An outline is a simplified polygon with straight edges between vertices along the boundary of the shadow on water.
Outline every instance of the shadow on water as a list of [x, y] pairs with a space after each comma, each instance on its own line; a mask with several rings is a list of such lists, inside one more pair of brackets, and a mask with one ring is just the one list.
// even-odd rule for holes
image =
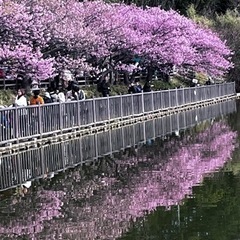
[[[132, 234], [124, 236], [130, 239], [137, 239], [133, 232], [136, 231], [141, 234], [144, 228], [141, 224], [147, 222], [151, 217], [155, 218], [156, 210], [160, 208], [164, 214], [179, 212], [176, 208], [183, 205], [186, 196], [194, 196], [195, 192], [194, 186], [198, 186], [206, 177], [210, 179], [231, 159], [237, 135], [231, 129], [223, 116], [235, 112], [236, 106], [235, 101], [231, 101], [149, 121], [139, 123], [110, 131], [88, 136], [19, 153], [14, 155], [2, 156], [0, 185], [2, 190], [15, 186], [23, 185], [35, 180], [30, 188], [22, 187], [12, 190], [10, 196], [3, 199], [0, 205], [0, 237], [8, 239], [14, 238], [25, 239], [114, 239], [121, 237], [123, 233], [132, 229]], [[177, 215], [174, 225], [178, 226], [181, 218]], [[150, 233], [145, 239], [162, 239], [160, 238], [152, 238]], [[163, 239], [176, 239], [168, 238], [163, 235]]]

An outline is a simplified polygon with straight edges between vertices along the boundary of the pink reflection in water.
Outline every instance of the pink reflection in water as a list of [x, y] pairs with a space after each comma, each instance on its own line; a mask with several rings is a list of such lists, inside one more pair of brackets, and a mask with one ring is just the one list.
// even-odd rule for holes
[[[63, 203], [60, 199], [64, 196], [64, 192], [60, 191], [43, 190], [38, 192], [36, 198], [31, 199], [37, 201], [34, 204], [36, 203], [35, 207], [34, 212], [24, 212], [24, 208], [21, 215], [21, 219], [14, 219], [9, 222], [6, 226], [0, 225], [0, 234], [6, 234], [10, 237], [13, 237], [15, 235], [21, 236], [22, 235], [29, 235], [34, 240], [34, 235], [42, 231], [43, 231], [44, 227], [43, 223], [52, 219], [55, 217], [61, 216], [61, 207]], [[21, 208], [21, 205], [16, 206]]]
[[[167, 162], [163, 164], [157, 161], [146, 170], [141, 170], [136, 174], [132, 174], [128, 180], [127, 186], [117, 188], [116, 179], [106, 177], [99, 181], [86, 181], [81, 185], [80, 176], [74, 174], [74, 181], [79, 181], [79, 185], [74, 184], [74, 188], [66, 188], [72, 184], [68, 182], [62, 182], [62, 188], [69, 190], [66, 196], [61, 192], [46, 191], [39, 194], [40, 198], [37, 201], [43, 203], [36, 212], [28, 213], [34, 216], [35, 220], [30, 216], [21, 221], [13, 219], [7, 227], [0, 225], [0, 233], [10, 236], [28, 234], [32, 239], [41, 237], [41, 239], [58, 239], [64, 236], [68, 239], [115, 239], [120, 236], [129, 228], [132, 221], [144, 216], [146, 212], [153, 211], [159, 206], [163, 206], [167, 207], [178, 204], [188, 195], [192, 194], [192, 187], [202, 182], [205, 175], [220, 168], [229, 160], [234, 149], [236, 134], [222, 121], [213, 124], [211, 127], [194, 137], [187, 137], [181, 140], [180, 147], [176, 147], [176, 141], [167, 143], [174, 151], [168, 158]], [[52, 219], [61, 216], [60, 208], [64, 201], [64, 208], [72, 218], [66, 216], [62, 219]], [[98, 194], [94, 197], [93, 190], [99, 190]], [[85, 200], [83, 204], [79, 204], [74, 201]], [[144, 161], [152, 162], [143, 155]], [[65, 181], [71, 181], [70, 178]]]

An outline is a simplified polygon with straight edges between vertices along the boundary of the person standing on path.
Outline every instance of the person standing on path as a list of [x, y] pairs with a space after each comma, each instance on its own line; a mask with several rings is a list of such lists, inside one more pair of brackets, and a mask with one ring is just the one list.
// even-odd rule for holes
[[23, 89], [18, 89], [17, 94], [17, 95], [14, 100], [13, 105], [14, 106], [27, 106], [27, 100], [25, 96], [25, 90]]
[[33, 105], [44, 104], [44, 100], [43, 99], [40, 95], [40, 89], [37, 88], [32, 91], [33, 95], [33, 96], [30, 97], [30, 105]]
[[146, 81], [146, 82], [143, 87], [143, 92], [151, 92], [151, 85], [149, 81]]
[[107, 76], [106, 75], [102, 81], [98, 83], [98, 91], [101, 92], [103, 97], [108, 97], [111, 90], [110, 87], [109, 81], [109, 77]]
[[[15, 133], [19, 132], [18, 133], [18, 137], [24, 136], [25, 133], [28, 129], [28, 127], [26, 123], [27, 119], [27, 113], [28, 113], [26, 108], [19, 108], [21, 109], [16, 109], [17, 113], [17, 120], [15, 114], [13, 114], [12, 118], [12, 124], [14, 127], [14, 120], [18, 127]], [[13, 107], [27, 107], [27, 99], [25, 96], [25, 90], [23, 89], [18, 89], [17, 94], [17, 95], [14, 102], [13, 103]]]

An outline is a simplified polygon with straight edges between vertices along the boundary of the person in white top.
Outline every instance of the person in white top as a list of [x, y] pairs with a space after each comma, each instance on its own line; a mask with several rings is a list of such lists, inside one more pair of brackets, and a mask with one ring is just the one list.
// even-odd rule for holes
[[[18, 135], [19, 137], [26, 136], [23, 134], [27, 134], [24, 132], [28, 131], [27, 116], [27, 110], [26, 108], [22, 108], [17, 110], [18, 118], [14, 120], [18, 123]], [[17, 95], [13, 104], [13, 106], [18, 107], [25, 107], [29, 104], [27, 104], [27, 99], [25, 96], [25, 91], [24, 89], [20, 89], [17, 91]]]
[[81, 100], [85, 100], [86, 98], [85, 92], [78, 87], [80, 86], [75, 86], [75, 84], [72, 88], [72, 90], [68, 91], [66, 94], [66, 100], [68, 101]]
[[64, 89], [60, 89], [58, 95], [58, 101], [61, 103], [65, 102], [66, 100]]
[[16, 106], [22, 106], [20, 107], [24, 106], [27, 106], [27, 100], [25, 96], [25, 91], [23, 89], [19, 89], [17, 92], [17, 96], [16, 97], [13, 105]]

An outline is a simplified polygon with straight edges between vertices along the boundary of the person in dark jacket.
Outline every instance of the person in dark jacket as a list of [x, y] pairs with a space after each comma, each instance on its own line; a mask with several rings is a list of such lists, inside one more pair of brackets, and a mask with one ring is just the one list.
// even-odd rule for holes
[[53, 103], [53, 101], [51, 97], [49, 92], [46, 91], [44, 94], [43, 99], [45, 104], [49, 103]]
[[151, 85], [149, 81], [146, 81], [146, 82], [143, 87], [143, 92], [151, 92]]
[[98, 91], [101, 92], [103, 97], [108, 97], [111, 90], [110, 91], [110, 86], [109, 82], [107, 78], [105, 78], [100, 82], [98, 84]]

